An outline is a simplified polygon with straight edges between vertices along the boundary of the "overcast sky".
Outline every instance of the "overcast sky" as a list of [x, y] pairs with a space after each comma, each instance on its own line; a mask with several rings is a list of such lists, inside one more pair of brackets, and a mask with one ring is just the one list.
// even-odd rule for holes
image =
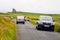
[[32, 12], [45, 13], [60, 13], [60, 0], [0, 0], [0, 12], [7, 12], [12, 10], [12, 8], [14, 8], [18, 11], [21, 11]]

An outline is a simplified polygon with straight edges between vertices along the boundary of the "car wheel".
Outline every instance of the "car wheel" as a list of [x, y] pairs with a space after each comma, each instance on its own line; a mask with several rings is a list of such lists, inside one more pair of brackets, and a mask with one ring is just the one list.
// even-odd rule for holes
[[41, 30], [40, 29], [37, 25], [36, 28], [37, 30]]
[[54, 26], [52, 26], [50, 30], [50, 31], [54, 32]]
[[53, 26], [51, 31], [54, 31], [54, 27]]
[[18, 24], [18, 22], [15, 23]]
[[36, 28], [37, 29], [38, 29], [37, 25]]
[[22, 23], [25, 24], [25, 22]]

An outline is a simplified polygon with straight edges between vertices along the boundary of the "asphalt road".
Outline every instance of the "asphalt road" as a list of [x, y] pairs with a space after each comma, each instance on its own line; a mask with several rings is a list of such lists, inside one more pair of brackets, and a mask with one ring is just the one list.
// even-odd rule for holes
[[44, 31], [40, 31], [35, 29], [35, 26], [28, 22], [27, 22], [24, 24], [19, 23], [21, 24], [17, 24], [17, 36], [16, 40], [60, 40], [60, 33], [52, 32]]

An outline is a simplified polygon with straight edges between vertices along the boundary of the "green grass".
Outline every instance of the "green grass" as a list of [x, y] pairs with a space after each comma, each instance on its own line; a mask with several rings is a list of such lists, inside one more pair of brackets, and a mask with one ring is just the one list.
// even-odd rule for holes
[[[60, 14], [44, 14], [40, 13], [42, 14], [36, 13], [31, 13], [25, 12], [21, 12], [19, 13], [10, 13], [4, 14], [0, 14], [2, 16], [7, 16], [11, 17], [11, 16], [15, 18], [18, 16], [25, 16], [30, 18], [30, 20], [31, 23], [35, 25], [36, 25], [36, 20], [31, 20], [31, 19], [36, 18], [34, 19], [38, 19], [40, 15], [43, 15], [52, 16], [56, 23], [55, 26], [55, 31], [58, 31], [56, 32], [60, 31], [60, 24], [59, 26], [60, 20]], [[58, 24], [57, 25], [57, 23], [58, 23]]]
[[0, 40], [15, 40], [16, 36], [16, 26], [14, 22], [8, 17], [2, 16], [0, 16]]

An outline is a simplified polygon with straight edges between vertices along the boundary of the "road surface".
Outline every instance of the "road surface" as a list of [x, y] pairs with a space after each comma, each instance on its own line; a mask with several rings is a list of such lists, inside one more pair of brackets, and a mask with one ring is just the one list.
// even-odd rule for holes
[[60, 33], [52, 32], [44, 31], [40, 31], [35, 29], [35, 26], [28, 22], [27, 22], [24, 24], [19, 23], [21, 24], [17, 24], [17, 36], [16, 40], [60, 40]]

